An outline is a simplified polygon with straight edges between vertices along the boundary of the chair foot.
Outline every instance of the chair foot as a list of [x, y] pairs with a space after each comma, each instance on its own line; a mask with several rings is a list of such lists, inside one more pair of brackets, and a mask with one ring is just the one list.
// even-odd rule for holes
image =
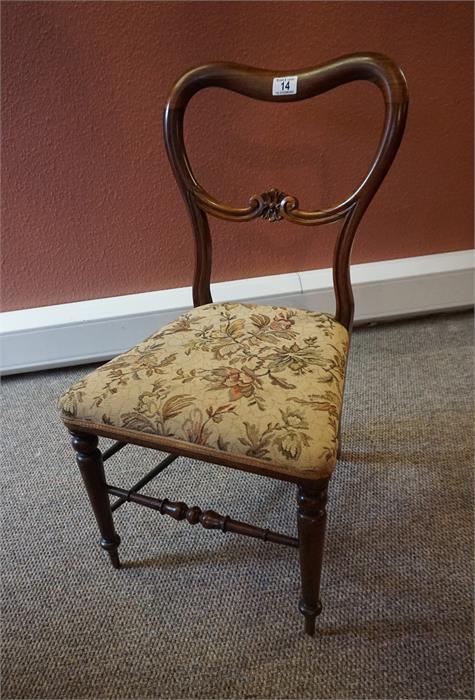
[[76, 459], [101, 535], [100, 545], [108, 554], [114, 568], [120, 568], [120, 562], [117, 550], [121, 540], [119, 536], [115, 531], [109, 497], [107, 490], [102, 455], [98, 448], [98, 436], [85, 433], [74, 433], [70, 431], [72, 436], [72, 444], [76, 454]]
[[315, 630], [316, 617], [321, 613], [322, 607], [321, 603], [318, 604], [316, 608], [307, 607], [301, 599], [298, 607], [300, 612], [304, 615], [304, 619], [305, 633], [311, 636], [314, 636]]
[[305, 620], [305, 633], [310, 636], [313, 637], [315, 634], [315, 623], [316, 617], [306, 617]]
[[119, 569], [121, 565], [117, 549], [120, 544], [120, 538], [118, 534], [115, 541], [111, 541], [101, 538], [100, 545], [104, 550], [108, 552], [110, 560], [112, 564], [115, 569]]
[[323, 479], [308, 486], [299, 486], [297, 497], [298, 506], [297, 515], [301, 575], [302, 597], [299, 604], [299, 609], [305, 618], [305, 633], [313, 637], [315, 633], [315, 621], [322, 609], [319, 594], [325, 532], [327, 491], [329, 479]]

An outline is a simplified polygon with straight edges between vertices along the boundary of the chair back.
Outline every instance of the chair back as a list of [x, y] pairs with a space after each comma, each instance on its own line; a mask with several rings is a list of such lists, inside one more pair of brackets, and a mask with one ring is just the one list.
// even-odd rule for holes
[[[199, 66], [186, 72], [174, 85], [164, 112], [164, 135], [168, 156], [175, 176], [190, 213], [196, 244], [196, 260], [193, 284], [193, 303], [197, 306], [212, 302], [210, 284], [212, 251], [208, 215], [231, 221], [248, 221], [261, 217], [272, 222], [283, 220], [306, 226], [312, 226], [344, 220], [336, 239], [333, 260], [333, 276], [336, 305], [335, 318], [351, 331], [354, 307], [350, 276], [350, 254], [357, 227], [367, 207], [387, 173], [398, 149], [403, 133], [407, 114], [408, 96], [405, 78], [400, 68], [384, 55], [370, 53], [347, 55], [315, 67], [289, 71], [264, 70], [232, 63], [216, 62]], [[382, 92], [385, 103], [385, 115], [382, 133], [376, 155], [363, 181], [343, 202], [326, 209], [308, 211], [300, 208], [297, 197], [275, 189], [252, 195], [247, 207], [235, 207], [219, 201], [203, 189], [193, 174], [184, 145], [183, 125], [185, 110], [192, 96], [200, 90], [210, 87], [221, 87], [255, 99], [276, 102], [295, 102], [313, 97], [350, 82], [364, 80], [375, 83]]]

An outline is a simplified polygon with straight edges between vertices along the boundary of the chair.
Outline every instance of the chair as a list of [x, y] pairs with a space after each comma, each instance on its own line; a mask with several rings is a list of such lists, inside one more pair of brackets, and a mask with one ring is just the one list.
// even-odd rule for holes
[[[169, 160], [192, 220], [196, 249], [196, 263], [193, 284], [194, 309], [73, 385], [58, 401], [62, 419], [71, 434], [77, 461], [102, 537], [100, 543], [117, 569], [120, 539], [114, 528], [112, 512], [126, 502], [135, 503], [180, 520], [299, 549], [302, 594], [299, 605], [308, 635], [315, 633], [315, 620], [321, 609], [319, 590], [324, 540], [328, 484], [337, 460], [345, 372], [353, 315], [353, 299], [349, 271], [350, 253], [357, 226], [395, 157], [404, 129], [408, 100], [404, 75], [392, 61], [381, 54], [354, 54], [280, 78], [285, 72], [263, 70], [230, 63], [212, 63], [189, 70], [175, 83], [164, 112], [164, 134]], [[329, 209], [309, 211], [301, 209], [297, 199], [276, 189], [252, 196], [247, 207], [237, 208], [214, 199], [196, 182], [184, 147], [183, 120], [188, 102], [197, 91], [211, 86], [229, 89], [254, 99], [276, 102], [302, 101], [357, 79], [374, 82], [383, 94], [386, 106], [384, 127], [375, 160], [361, 185], [343, 202]], [[302, 310], [234, 303], [213, 304], [210, 291], [211, 249], [208, 215], [239, 223], [261, 217], [271, 222], [288, 221], [308, 227], [343, 220], [334, 251], [335, 316]], [[186, 504], [142, 495], [141, 488], [181, 455], [297, 484], [297, 537], [281, 534]], [[129, 443], [170, 453], [158, 466], [129, 489], [108, 485], [102, 463]], [[103, 453], [98, 448], [98, 435], [118, 441]], [[111, 506], [109, 495], [118, 497]]]

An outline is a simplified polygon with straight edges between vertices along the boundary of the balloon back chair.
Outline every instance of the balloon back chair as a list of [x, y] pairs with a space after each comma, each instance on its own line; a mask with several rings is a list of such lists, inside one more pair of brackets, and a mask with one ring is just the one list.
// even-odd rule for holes
[[[328, 482], [337, 462], [344, 381], [353, 315], [353, 299], [349, 271], [350, 253], [357, 226], [395, 157], [404, 129], [408, 101], [405, 79], [400, 69], [388, 58], [379, 54], [353, 54], [308, 69], [289, 71], [263, 70], [230, 63], [212, 63], [189, 70], [175, 83], [164, 112], [164, 137], [171, 166], [191, 217], [196, 247], [196, 261], [193, 285], [193, 308], [145, 340], [86, 376], [61, 396], [59, 406], [63, 422], [70, 431], [78, 465], [102, 536], [100, 543], [116, 569], [120, 567], [118, 549], [121, 540], [115, 530], [112, 513], [125, 502], [136, 503], [173, 518], [298, 549], [301, 574], [300, 612], [304, 615], [306, 632], [312, 636], [321, 606], [319, 592], [325, 528]], [[193, 175], [184, 146], [183, 124], [186, 107], [194, 94], [207, 87], [221, 87], [252, 98], [276, 103], [302, 101], [358, 79], [375, 83], [385, 98], [385, 120], [377, 154], [362, 184], [343, 202], [328, 209], [309, 211], [301, 209], [297, 199], [274, 188], [250, 198], [248, 207], [236, 208], [215, 199], [202, 188]], [[211, 245], [208, 215], [240, 223], [261, 217], [271, 222], [287, 221], [310, 227], [342, 220], [334, 250], [333, 273], [336, 304], [335, 315], [288, 308], [235, 303], [213, 303], [210, 291]], [[281, 534], [186, 504], [139, 494], [141, 488], [181, 455], [297, 484], [297, 537]], [[128, 443], [170, 453], [161, 463], [130, 488], [117, 488], [106, 481], [103, 463]], [[102, 453], [98, 448], [98, 435], [118, 441]], [[111, 505], [109, 495], [117, 498]]]

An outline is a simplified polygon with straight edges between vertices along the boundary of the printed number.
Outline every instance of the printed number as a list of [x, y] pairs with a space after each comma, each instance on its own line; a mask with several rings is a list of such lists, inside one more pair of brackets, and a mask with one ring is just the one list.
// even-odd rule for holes
[[273, 79], [272, 90], [272, 95], [292, 95], [297, 94], [297, 84], [298, 76], [278, 76]]

